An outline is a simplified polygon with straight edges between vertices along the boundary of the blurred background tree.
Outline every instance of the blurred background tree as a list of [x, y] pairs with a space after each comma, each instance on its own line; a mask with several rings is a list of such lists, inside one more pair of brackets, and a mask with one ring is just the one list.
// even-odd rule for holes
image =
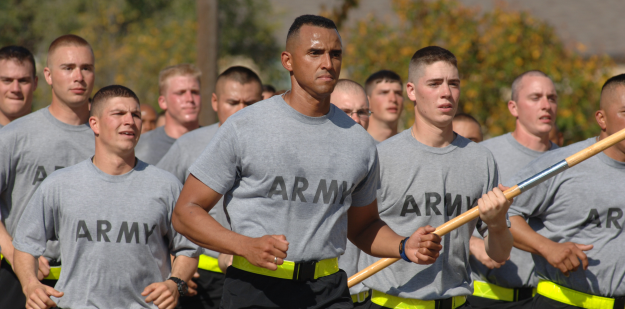
[[[343, 68], [352, 79], [363, 84], [369, 74], [385, 68], [396, 71], [406, 83], [410, 58], [420, 48], [431, 45], [437, 45], [450, 50], [457, 56], [461, 78], [461, 93], [459, 110], [473, 115], [486, 127], [486, 134], [492, 137], [514, 130], [515, 121], [507, 109], [507, 102], [510, 98], [510, 86], [515, 77], [528, 70], [540, 69], [553, 78], [559, 95], [557, 124], [565, 134], [565, 144], [597, 134], [598, 130], [593, 114], [598, 107], [600, 88], [607, 78], [613, 64], [608, 56], [584, 58], [577, 51], [568, 49], [556, 35], [552, 27], [531, 17], [528, 13], [509, 11], [501, 5], [491, 12], [485, 13], [462, 6], [457, 0], [393, 0], [394, 9], [398, 19], [396, 23], [370, 18], [359, 21], [355, 26], [342, 31], [348, 42], [345, 51]], [[414, 123], [414, 105], [407, 101], [401, 123], [406, 129]], [[583, 50], [584, 46], [578, 44], [577, 49]]]
[[[35, 109], [47, 106], [51, 98], [50, 90], [42, 75], [47, 49], [52, 40], [63, 34], [72, 33], [84, 37], [93, 47], [96, 59], [96, 90], [104, 86], [116, 83], [126, 85], [135, 91], [142, 102], [158, 108], [158, 72], [166, 66], [182, 63], [194, 63], [196, 58], [196, 31], [197, 27], [195, 0], [111, 0], [107, 1], [63, 0], [38, 1], [34, 0], [2, 0], [0, 4], [0, 46], [11, 45], [23, 45], [35, 54], [40, 81], [39, 88], [35, 94]], [[264, 81], [289, 79], [279, 64], [280, 45], [275, 40], [272, 34], [276, 26], [267, 17], [271, 9], [268, 0], [219, 0], [219, 58], [240, 57], [252, 60]]]

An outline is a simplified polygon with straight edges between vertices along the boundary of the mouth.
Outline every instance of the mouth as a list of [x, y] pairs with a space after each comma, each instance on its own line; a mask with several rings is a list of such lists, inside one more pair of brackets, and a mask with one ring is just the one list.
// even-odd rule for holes
[[391, 108], [387, 108], [386, 110], [391, 113], [397, 113], [398, 109], [397, 107], [389, 107]]
[[128, 137], [134, 137], [137, 135], [132, 131], [123, 131], [119, 133], [120, 135]]
[[551, 116], [547, 115], [540, 117], [539, 120], [544, 123], [550, 123], [552, 119]]
[[77, 94], [83, 94], [87, 91], [86, 90], [85, 88], [74, 88], [69, 90], [72, 91], [70, 92]]
[[330, 75], [322, 75], [316, 78], [324, 81], [330, 81], [334, 80], [334, 77]]
[[440, 105], [439, 104], [438, 109], [441, 111], [445, 113], [450, 112], [453, 110], [453, 105], [450, 103], [445, 103]]

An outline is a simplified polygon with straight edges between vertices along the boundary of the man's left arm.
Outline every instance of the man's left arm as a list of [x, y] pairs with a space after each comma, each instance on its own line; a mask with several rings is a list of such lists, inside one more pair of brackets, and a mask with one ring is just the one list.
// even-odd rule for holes
[[505, 262], [509, 258], [513, 243], [512, 235], [509, 230], [507, 218], [507, 212], [512, 201], [507, 199], [503, 193], [507, 188], [500, 184], [500, 185], [484, 195], [478, 200], [478, 204], [481, 220], [487, 225], [488, 233], [484, 238], [485, 250], [490, 258], [499, 263]]
[[[147, 296], [145, 300], [148, 303], [153, 302], [160, 309], [172, 309], [176, 307], [180, 295], [177, 284], [177, 283], [172, 280], [168, 279], [166, 281], [153, 283], [145, 288], [141, 295], [143, 296]], [[185, 282], [189, 281], [198, 268], [198, 257], [189, 257], [182, 255], [180, 255], [175, 258], [172, 266], [171, 277], [178, 278]]]

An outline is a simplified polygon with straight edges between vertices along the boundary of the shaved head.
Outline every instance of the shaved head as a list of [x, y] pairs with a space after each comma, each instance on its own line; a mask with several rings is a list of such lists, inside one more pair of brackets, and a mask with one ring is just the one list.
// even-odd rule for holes
[[620, 91], [615, 91], [622, 87], [625, 87], [625, 74], [621, 74], [616, 76], [612, 77], [606, 81], [602, 88], [601, 94], [600, 105], [600, 109], [604, 110], [609, 107], [612, 102], [618, 102], [618, 100], [614, 100], [615, 96], [620, 96]]
[[354, 94], [362, 94], [366, 96], [366, 94], [364, 88], [359, 84], [358, 83], [348, 79], [340, 79], [337, 83], [335, 87], [334, 92], [340, 92]]
[[551, 79], [550, 77], [541, 71], [537, 70], [532, 70], [523, 73], [517, 77], [515, 79], [512, 84], [511, 89], [511, 100], [516, 102], [517, 101], [518, 101], [519, 92], [521, 88], [523, 80], [526, 77], [535, 76], [539, 76]]

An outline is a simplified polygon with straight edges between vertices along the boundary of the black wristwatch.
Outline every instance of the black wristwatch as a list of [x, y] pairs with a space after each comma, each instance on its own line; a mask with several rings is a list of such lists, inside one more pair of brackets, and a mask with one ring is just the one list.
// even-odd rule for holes
[[179, 278], [175, 277], [170, 277], [166, 280], [171, 280], [175, 282], [177, 286], [178, 291], [180, 295], [180, 296], [184, 296], [187, 294], [188, 290], [188, 286], [186, 282]]

